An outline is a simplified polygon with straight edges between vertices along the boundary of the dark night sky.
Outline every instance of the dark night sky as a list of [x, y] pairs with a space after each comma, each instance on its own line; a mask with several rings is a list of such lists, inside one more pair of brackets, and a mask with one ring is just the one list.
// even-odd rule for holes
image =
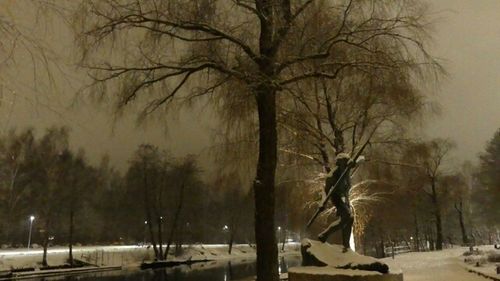
[[[438, 87], [432, 89], [431, 97], [442, 104], [442, 115], [429, 121], [423, 132], [426, 137], [449, 137], [457, 143], [456, 160], [475, 160], [478, 154], [500, 124], [500, 0], [436, 0], [430, 2], [436, 14], [437, 21], [433, 35], [434, 41], [432, 48], [434, 54], [442, 59], [449, 74]], [[34, 127], [39, 130], [55, 124], [71, 126], [72, 130], [72, 143], [75, 148], [82, 147], [87, 151], [89, 159], [95, 164], [104, 153], [109, 154], [114, 165], [121, 169], [125, 169], [127, 161], [138, 144], [148, 142], [169, 149], [176, 155], [180, 156], [188, 153], [205, 154], [211, 145], [212, 125], [208, 120], [214, 120], [208, 112], [197, 109], [193, 113], [180, 113], [176, 119], [170, 119], [168, 134], [165, 134], [164, 121], [149, 121], [147, 126], [136, 126], [134, 111], [130, 110], [118, 122], [113, 122], [110, 112], [91, 103], [81, 101], [74, 104], [74, 93], [83, 74], [75, 71], [73, 67], [62, 67], [71, 84], [58, 77], [59, 87], [48, 95], [42, 83], [37, 86], [38, 91], [26, 86], [31, 84], [33, 68], [24, 54], [19, 54], [15, 70], [0, 68], [1, 79], [0, 132], [4, 132], [12, 128]], [[10, 17], [27, 29], [34, 24], [26, 10], [29, 1], [0, 0], [0, 15], [10, 10]], [[70, 56], [71, 36], [64, 36], [64, 31], [50, 31], [44, 36], [57, 52]]]

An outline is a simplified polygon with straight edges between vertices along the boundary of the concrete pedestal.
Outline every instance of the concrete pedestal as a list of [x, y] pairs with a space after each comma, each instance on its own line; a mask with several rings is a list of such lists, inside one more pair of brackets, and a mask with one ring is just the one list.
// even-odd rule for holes
[[342, 246], [330, 244], [308, 239], [303, 239], [301, 248], [303, 263], [303, 267], [295, 267], [288, 270], [289, 281], [403, 281], [403, 275], [401, 271], [393, 268], [389, 269], [387, 265], [380, 261], [374, 258], [360, 255], [350, 250], [344, 252]]
[[403, 281], [403, 275], [401, 272], [393, 273], [392, 272], [384, 274], [377, 272], [360, 270], [342, 269], [338, 269], [328, 266], [320, 267], [308, 266], [306, 267], [298, 267], [290, 268], [288, 274], [289, 281]]

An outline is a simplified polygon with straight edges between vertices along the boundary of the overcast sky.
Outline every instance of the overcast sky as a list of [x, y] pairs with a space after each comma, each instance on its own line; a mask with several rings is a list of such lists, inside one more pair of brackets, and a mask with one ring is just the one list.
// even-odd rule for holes
[[[434, 54], [442, 59], [449, 75], [431, 95], [442, 106], [442, 114], [434, 120], [429, 120], [423, 132], [426, 138], [441, 137], [451, 138], [457, 143], [456, 160], [476, 160], [478, 154], [500, 125], [500, 0], [432, 0], [432, 8], [438, 18], [433, 35], [435, 40], [432, 49]], [[195, 109], [195, 113], [183, 114], [169, 123], [169, 135], [165, 135], [161, 122], [150, 122], [149, 126], [136, 127], [133, 115], [126, 116], [114, 124], [109, 112], [99, 109], [94, 105], [82, 103], [72, 107], [68, 106], [73, 89], [68, 88], [48, 96], [41, 96], [33, 93], [32, 89], [17, 85], [9, 85], [4, 78], [1, 82], [0, 133], [5, 132], [10, 128], [22, 128], [31, 126], [40, 130], [51, 125], [69, 125], [72, 129], [72, 143], [74, 147], [84, 147], [94, 164], [105, 153], [109, 154], [114, 165], [121, 169], [125, 168], [128, 160], [139, 143], [149, 142], [168, 149], [178, 156], [189, 153], [202, 154], [210, 149], [211, 128], [206, 120], [210, 119], [206, 112]], [[32, 70], [29, 63], [22, 63], [16, 66], [22, 69], [9, 75], [20, 77], [29, 76]], [[68, 51], [71, 41], [58, 43], [59, 51]], [[7, 0], [0, 0], [0, 9], [2, 4], [14, 2]], [[30, 17], [25, 16], [24, 21], [29, 21]]]
[[429, 123], [426, 132], [429, 137], [449, 137], [457, 143], [458, 147], [456, 154], [458, 160], [475, 160], [479, 152], [483, 150], [486, 143], [500, 127], [500, 0], [435, 0], [431, 2], [434, 8], [440, 15], [434, 33], [435, 41], [434, 52], [436, 56], [444, 59], [444, 64], [450, 75], [441, 84], [437, 94], [437, 99], [442, 107], [442, 115]]

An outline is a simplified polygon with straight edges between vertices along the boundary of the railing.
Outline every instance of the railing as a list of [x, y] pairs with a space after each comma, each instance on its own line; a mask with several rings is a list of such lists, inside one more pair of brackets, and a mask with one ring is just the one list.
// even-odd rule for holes
[[389, 255], [393, 257], [399, 254], [411, 252], [413, 250], [407, 245], [401, 245], [397, 246], [393, 245], [393, 246], [386, 247], [385, 246], [384, 251], [389, 257]]

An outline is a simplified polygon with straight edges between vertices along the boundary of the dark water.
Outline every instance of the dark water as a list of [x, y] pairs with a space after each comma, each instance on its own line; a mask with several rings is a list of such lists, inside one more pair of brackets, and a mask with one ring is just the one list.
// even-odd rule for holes
[[[236, 259], [238, 260], [200, 263], [189, 266], [180, 266], [166, 269], [146, 270], [127, 270], [86, 274], [60, 277], [50, 277], [34, 279], [30, 279], [31, 281], [52, 280], [63, 280], [67, 281], [74, 280], [85, 281], [89, 280], [106, 281], [116, 281], [120, 280], [129, 281], [205, 281], [218, 281], [241, 280], [255, 275], [255, 259]], [[280, 258], [280, 272], [285, 273], [289, 267], [300, 265], [300, 256], [288, 256]]]

